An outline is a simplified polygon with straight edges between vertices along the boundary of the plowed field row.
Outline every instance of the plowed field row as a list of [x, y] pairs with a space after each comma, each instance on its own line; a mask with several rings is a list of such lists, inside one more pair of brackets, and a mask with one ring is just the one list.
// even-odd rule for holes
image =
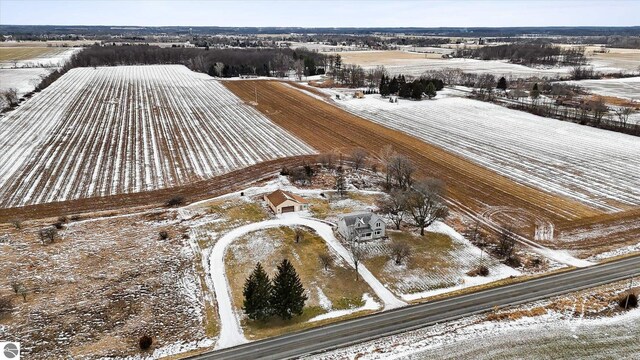
[[273, 123], [259, 112], [247, 105], [212, 78], [189, 71], [185, 66], [171, 65], [74, 68], [49, 87], [0, 121], [0, 207], [12, 207], [67, 200], [148, 191], [187, 184], [271, 159], [314, 153], [313, 149]]
[[517, 183], [508, 178], [459, 156], [427, 143], [410, 135], [376, 124], [305, 94], [289, 86], [273, 81], [235, 81], [223, 83], [234, 93], [247, 101], [254, 101], [256, 88], [258, 92], [258, 109], [269, 117], [276, 123], [320, 151], [345, 150], [354, 147], [363, 147], [376, 154], [386, 145], [392, 145], [395, 150], [409, 157], [417, 164], [419, 175], [440, 178], [447, 183], [447, 196], [455, 206], [478, 213], [492, 207], [510, 207], [523, 210], [531, 214], [532, 218], [543, 218], [553, 222], [563, 220], [572, 220], [584, 217], [598, 215], [599, 211], [578, 202]]

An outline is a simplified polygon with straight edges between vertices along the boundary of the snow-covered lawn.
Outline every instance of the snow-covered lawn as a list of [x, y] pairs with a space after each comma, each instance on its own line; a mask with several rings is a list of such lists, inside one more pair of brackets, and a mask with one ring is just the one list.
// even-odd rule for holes
[[628, 77], [630, 78], [593, 80], [569, 81], [566, 83], [583, 87], [595, 94], [606, 96], [610, 96], [634, 100], [640, 101], [640, 77]]
[[49, 87], [0, 119], [0, 206], [7, 207], [150, 190], [185, 184], [271, 159], [313, 153], [313, 149], [278, 126], [252, 107], [245, 104], [218, 82], [206, 75], [195, 73], [180, 65], [152, 65], [88, 68], [77, 68], [70, 71]]
[[[519, 271], [502, 264], [490, 255], [475, 246], [449, 226], [441, 222], [436, 222], [428, 228], [424, 237], [394, 230], [388, 230], [388, 236], [392, 239], [387, 241], [381, 240], [368, 242], [363, 245], [366, 254], [364, 262], [385, 285], [406, 301], [412, 301], [473, 286], [480, 285], [510, 277], [522, 275]], [[391, 257], [390, 244], [395, 242], [406, 243], [411, 247], [411, 254], [399, 266]], [[481, 264], [489, 268], [489, 275], [485, 277], [481, 276], [469, 276], [467, 273], [478, 268]]]
[[397, 104], [391, 103], [377, 95], [368, 95], [363, 99], [334, 100], [337, 104], [347, 110], [385, 126], [402, 131], [470, 159], [503, 175], [525, 184], [572, 198], [605, 211], [613, 211], [640, 205], [640, 177], [636, 176], [640, 171], [640, 143], [636, 137], [541, 117], [491, 104], [464, 98], [449, 97], [428, 101], [399, 100]]

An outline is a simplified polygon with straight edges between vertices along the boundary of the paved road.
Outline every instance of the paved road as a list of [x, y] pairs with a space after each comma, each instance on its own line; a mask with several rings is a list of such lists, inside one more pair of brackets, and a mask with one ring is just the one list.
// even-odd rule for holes
[[342, 347], [385, 336], [403, 332], [487, 311], [497, 306], [515, 305], [612, 282], [640, 275], [640, 255], [601, 265], [580, 269], [474, 293], [402, 308], [329, 325], [305, 331], [254, 342], [193, 357], [192, 360], [217, 359], [281, 359], [292, 358]]

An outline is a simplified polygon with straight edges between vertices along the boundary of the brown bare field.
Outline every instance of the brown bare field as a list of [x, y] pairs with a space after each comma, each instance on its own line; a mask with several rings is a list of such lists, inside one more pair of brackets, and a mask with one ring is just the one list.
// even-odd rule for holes
[[16, 220], [28, 220], [96, 212], [127, 209], [131, 211], [141, 207], [148, 208], [160, 206], [174, 196], [183, 196], [187, 202], [191, 202], [214, 197], [230, 192], [274, 174], [284, 167], [291, 167], [299, 165], [306, 161], [314, 161], [316, 157], [312, 156], [298, 156], [278, 159], [264, 162], [208, 179], [181, 186], [131, 194], [122, 194], [109, 196], [48, 203], [11, 208], [0, 208], [0, 223], [6, 223]]
[[339, 151], [346, 152], [355, 147], [362, 147], [376, 155], [385, 145], [392, 145], [396, 151], [407, 156], [418, 166], [418, 176], [440, 178], [447, 184], [447, 197], [453, 207], [463, 212], [477, 214], [491, 207], [507, 206], [522, 209], [527, 212], [554, 222], [562, 220], [572, 220], [600, 214], [599, 211], [577, 202], [517, 183], [483, 167], [409, 135], [378, 125], [342, 110], [328, 103], [321, 101], [276, 81], [235, 81], [224, 83], [230, 90], [248, 102], [254, 100], [254, 89], [258, 88], [259, 100], [257, 108], [276, 123], [321, 152]]
[[[32, 222], [18, 230], [5, 225], [0, 229], [0, 280], [0, 297], [11, 297], [15, 309], [9, 316], [0, 316], [0, 339], [21, 342], [24, 359], [56, 359], [114, 357], [118, 358], [139, 354], [137, 343], [140, 336], [147, 334], [154, 338], [154, 348], [165, 346], [181, 341], [193, 341], [205, 338], [201, 303], [202, 291], [197, 282], [192, 251], [183, 235], [186, 231], [175, 218], [175, 212], [158, 211], [130, 216], [71, 222], [62, 229], [53, 243], [43, 246], [38, 239], [38, 230], [49, 224], [42, 222]], [[12, 290], [13, 281], [27, 289], [26, 300]], [[162, 230], [167, 230], [169, 238], [161, 241], [158, 234]]]
[[541, 243], [552, 248], [573, 250], [578, 252], [580, 257], [586, 257], [625, 246], [637, 244], [640, 238], [640, 208], [627, 211], [600, 215], [569, 222], [563, 222], [556, 224], [555, 232], [556, 234], [554, 241], [541, 241]]
[[4, 61], [23, 60], [46, 56], [50, 55], [54, 55], [63, 52], [69, 49], [67, 48], [40, 47], [0, 47], [0, 61]]

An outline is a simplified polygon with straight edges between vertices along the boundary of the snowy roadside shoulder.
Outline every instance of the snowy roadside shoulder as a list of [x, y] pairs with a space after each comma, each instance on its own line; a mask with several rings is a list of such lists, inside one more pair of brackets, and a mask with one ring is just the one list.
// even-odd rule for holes
[[377, 310], [381, 308], [380, 304], [375, 301], [369, 294], [366, 293], [362, 295], [362, 300], [366, 303], [362, 306], [357, 308], [331, 311], [314, 317], [307, 321], [311, 322], [315, 322], [323, 320], [337, 318], [349, 315], [358, 312], [368, 310]]

